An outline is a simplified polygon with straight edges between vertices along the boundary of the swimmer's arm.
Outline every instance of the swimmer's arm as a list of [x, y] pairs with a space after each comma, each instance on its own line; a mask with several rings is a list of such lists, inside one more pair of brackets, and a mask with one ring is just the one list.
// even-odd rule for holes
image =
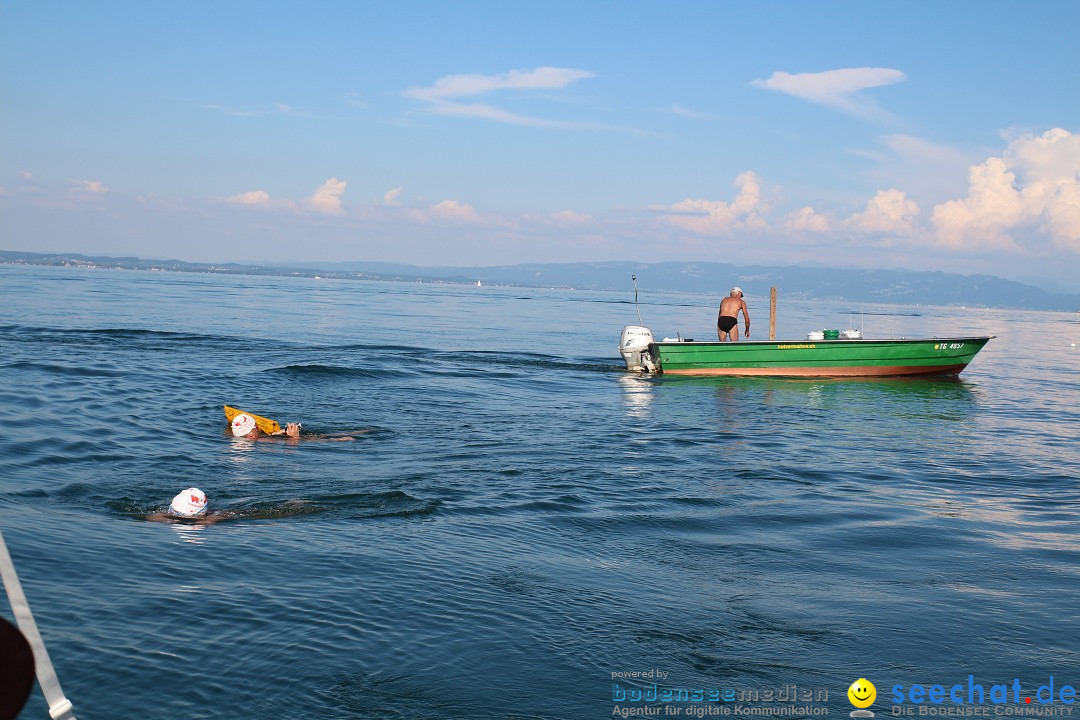
[[289, 437], [299, 437], [301, 425], [300, 423], [288, 423], [284, 430], [279, 430], [271, 434], [276, 436], [285, 435]]
[[210, 525], [230, 518], [231, 514], [221, 513], [216, 513], [208, 514], [192, 518], [186, 518], [175, 515], [168, 512], [157, 512], [144, 517], [145, 520], [149, 521], [169, 523], [179, 523], [189, 525]]

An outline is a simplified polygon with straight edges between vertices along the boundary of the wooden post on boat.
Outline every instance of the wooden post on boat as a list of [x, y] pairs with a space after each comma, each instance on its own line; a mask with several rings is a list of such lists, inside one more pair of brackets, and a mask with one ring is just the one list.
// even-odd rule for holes
[[777, 289], [775, 286], [770, 288], [770, 307], [769, 330], [769, 340], [774, 342], [775, 338], [776, 307], [777, 295]]

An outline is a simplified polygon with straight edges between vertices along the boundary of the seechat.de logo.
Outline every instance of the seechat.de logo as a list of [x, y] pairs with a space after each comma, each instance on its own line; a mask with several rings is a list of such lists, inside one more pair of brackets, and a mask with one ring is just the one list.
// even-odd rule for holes
[[857, 709], [849, 714], [854, 718], [870, 718], [874, 717], [874, 712], [865, 709], [873, 704], [876, 698], [876, 688], [870, 681], [864, 678], [858, 678], [848, 689], [847, 695], [850, 702]]

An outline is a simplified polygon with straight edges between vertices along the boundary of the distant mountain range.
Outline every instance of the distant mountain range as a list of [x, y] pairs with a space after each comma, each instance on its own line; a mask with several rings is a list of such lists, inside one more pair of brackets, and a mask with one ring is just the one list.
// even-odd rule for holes
[[207, 273], [438, 282], [537, 287], [560, 287], [602, 290], [629, 290], [634, 274], [642, 291], [726, 294], [732, 286], [739, 285], [749, 297], [766, 297], [771, 286], [777, 286], [785, 296], [875, 303], [978, 306], [1080, 312], [1080, 294], [1053, 293], [1031, 285], [987, 275], [964, 275], [940, 272], [814, 268], [798, 266], [743, 266], [706, 262], [670, 262], [658, 263], [612, 262], [571, 263], [470, 267], [420, 267], [411, 265], [374, 262], [294, 263], [287, 265], [216, 264], [166, 260], [150, 260], [133, 257], [93, 257], [77, 254], [0, 251], [0, 263], [95, 267]]

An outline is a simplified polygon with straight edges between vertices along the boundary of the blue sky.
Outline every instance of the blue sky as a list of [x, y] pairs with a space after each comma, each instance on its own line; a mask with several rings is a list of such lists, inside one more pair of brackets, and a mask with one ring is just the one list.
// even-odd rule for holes
[[684, 260], [909, 268], [1047, 279], [1056, 286], [1080, 291], [1080, 2], [598, 2], [584, 3], [142, 2], [4, 2], [0, 6], [0, 248], [216, 261], [381, 260], [423, 264], [497, 264], [591, 260]]

